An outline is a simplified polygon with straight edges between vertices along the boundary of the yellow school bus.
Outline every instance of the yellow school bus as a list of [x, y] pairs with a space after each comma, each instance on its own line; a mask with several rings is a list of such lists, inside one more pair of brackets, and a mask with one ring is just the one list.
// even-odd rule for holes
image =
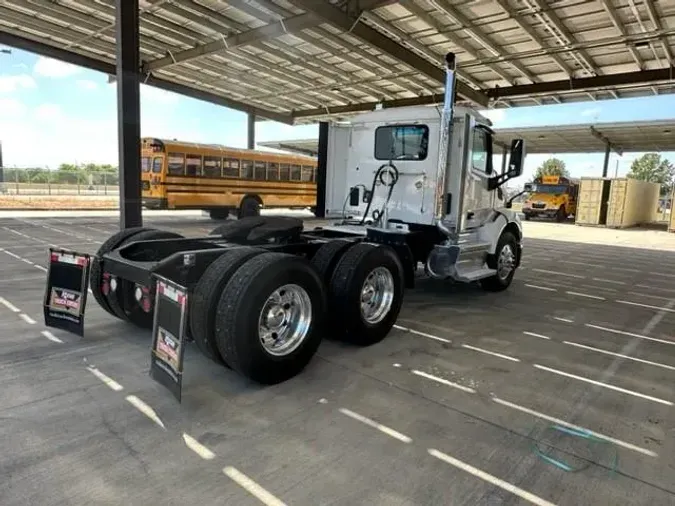
[[538, 178], [536, 178], [530, 186], [529, 195], [523, 205], [522, 210], [526, 220], [536, 217], [542, 216], [556, 219], [557, 221], [561, 222], [567, 219], [569, 215], [576, 215], [577, 211], [577, 206], [579, 186], [579, 181], [560, 176], [550, 175], [545, 175]]
[[234, 148], [212, 144], [200, 144], [153, 138], [143, 138], [141, 146], [141, 177], [143, 206], [152, 209], [199, 209], [208, 211], [213, 219], [225, 219], [231, 211], [236, 211], [238, 217], [258, 215], [261, 208], [315, 208], [317, 192], [316, 177], [317, 160], [313, 157]]

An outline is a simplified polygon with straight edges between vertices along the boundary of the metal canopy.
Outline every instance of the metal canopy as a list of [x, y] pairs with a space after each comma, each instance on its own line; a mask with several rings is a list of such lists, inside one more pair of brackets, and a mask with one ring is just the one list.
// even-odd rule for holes
[[[509, 147], [511, 139], [522, 138], [526, 140], [526, 150], [527, 154], [586, 153], [605, 152], [608, 142], [611, 149], [620, 154], [627, 152], [675, 152], [675, 120], [659, 121], [630, 122], [570, 125], [566, 126], [550, 126], [495, 129], [495, 142], [499, 145]], [[318, 147], [318, 139], [291, 140], [259, 142], [258, 146], [300, 153], [316, 155]]]
[[[313, 122], [325, 117], [372, 109], [379, 103], [389, 106], [435, 103], [442, 100], [443, 73], [441, 66], [443, 55], [450, 50], [457, 54], [459, 80], [458, 99], [485, 107], [502, 107], [671, 93], [675, 88], [672, 47], [675, 40], [675, 2], [671, 0], [488, 0], [140, 0], [140, 51], [142, 79], [148, 84], [251, 113], [255, 116], [288, 123]], [[110, 74], [115, 74], [115, 0], [3, 0], [0, 4], [0, 43], [47, 55]]]

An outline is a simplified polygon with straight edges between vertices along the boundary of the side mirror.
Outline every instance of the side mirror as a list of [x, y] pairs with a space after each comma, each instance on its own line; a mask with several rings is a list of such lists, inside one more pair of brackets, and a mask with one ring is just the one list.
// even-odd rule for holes
[[532, 183], [526, 183], [524, 186], [524, 192], [529, 193], [531, 193], [533, 189], [533, 187]]
[[509, 178], [514, 178], [522, 175], [524, 167], [525, 150], [524, 139], [515, 139], [511, 141], [510, 156], [507, 174], [508, 174]]

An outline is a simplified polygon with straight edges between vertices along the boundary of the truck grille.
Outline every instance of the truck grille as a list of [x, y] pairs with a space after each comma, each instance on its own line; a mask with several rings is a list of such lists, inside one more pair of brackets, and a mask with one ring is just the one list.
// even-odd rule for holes
[[542, 203], [534, 203], [533, 205], [532, 203], [532, 208], [535, 209], [545, 209], [546, 205]]

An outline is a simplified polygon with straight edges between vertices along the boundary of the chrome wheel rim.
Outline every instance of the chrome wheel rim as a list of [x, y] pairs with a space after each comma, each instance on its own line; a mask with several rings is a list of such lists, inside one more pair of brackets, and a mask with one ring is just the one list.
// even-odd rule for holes
[[515, 256], [512, 249], [511, 245], [507, 244], [502, 249], [499, 255], [497, 269], [497, 274], [501, 280], [505, 280], [510, 274], [513, 271], [515, 263]]
[[360, 301], [362, 318], [369, 324], [375, 324], [381, 322], [389, 312], [393, 303], [394, 297], [394, 281], [393, 276], [387, 268], [383, 267], [378, 267], [369, 273], [362, 287]]
[[299, 285], [289, 284], [276, 289], [266, 300], [259, 317], [259, 338], [264, 350], [272, 356], [285, 356], [295, 351], [302, 343], [308, 334], [312, 318], [312, 306], [310, 297], [306, 290]]

